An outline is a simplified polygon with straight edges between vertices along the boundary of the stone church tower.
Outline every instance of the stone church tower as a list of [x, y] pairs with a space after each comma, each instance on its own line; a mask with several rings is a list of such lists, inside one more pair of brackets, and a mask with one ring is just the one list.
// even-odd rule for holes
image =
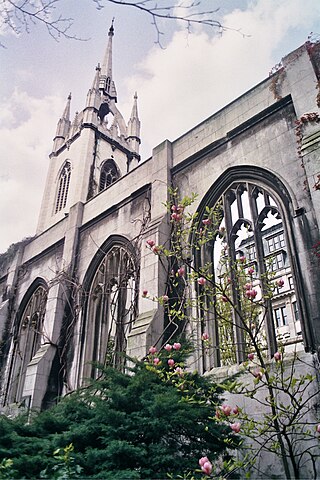
[[[21, 406], [40, 409], [49, 407], [58, 398], [97, 376], [96, 364], [107, 362], [123, 367], [123, 352], [142, 359], [151, 345], [161, 346], [166, 339], [167, 318], [163, 306], [151, 299], [167, 294], [166, 271], [159, 255], [146, 246], [147, 239], [161, 246], [170, 241], [171, 218], [162, 204], [169, 199], [168, 186], [178, 187], [180, 197], [196, 192], [199, 196], [189, 209], [202, 221], [208, 208], [223, 205], [221, 227], [225, 233], [223, 238], [216, 237], [188, 260], [200, 266], [209, 259], [214, 275], [218, 268], [215, 252], [226, 248], [234, 262], [240, 254], [253, 266], [259, 283], [268, 263], [277, 278], [283, 279], [283, 288], [277, 292], [264, 322], [269, 354], [274, 353], [280, 337], [288, 350], [297, 348], [315, 356], [320, 350], [320, 290], [319, 263], [313, 247], [320, 239], [320, 119], [316, 91], [320, 83], [320, 43], [303, 45], [283, 59], [281, 69], [176, 140], [165, 140], [153, 149], [151, 157], [141, 162], [139, 154], [140, 132], [136, 93], [133, 99], [132, 112], [127, 124], [119, 111], [112, 62], [114, 29], [112, 24], [103, 63], [96, 68], [83, 110], [70, 119], [71, 94], [57, 124], [36, 236], [30, 240], [18, 243], [0, 258], [0, 385], [1, 389], [0, 406], [6, 412], [14, 412]], [[217, 316], [194, 311], [186, 328], [201, 350], [192, 363], [199, 372], [225, 369], [231, 363], [240, 363], [246, 358], [240, 328], [231, 332], [232, 348], [225, 354], [224, 333]], [[200, 346], [204, 328], [212, 340], [214, 352], [210, 355]], [[145, 299], [141, 293], [146, 289], [151, 294]]]
[[108, 43], [102, 65], [97, 66], [92, 85], [88, 92], [85, 107], [81, 112], [77, 112], [71, 123], [70, 114], [71, 94], [69, 95], [65, 109], [58, 123], [51, 154], [46, 186], [44, 193], [37, 233], [41, 232], [60, 221], [69, 210], [70, 206], [78, 202], [85, 202], [137, 166], [140, 159], [139, 153], [140, 137], [140, 122], [138, 117], [137, 100], [137, 95], [134, 96], [134, 103], [131, 116], [127, 125], [117, 106], [117, 94], [112, 71], [112, 41], [114, 34], [114, 28], [112, 24], [108, 34]]

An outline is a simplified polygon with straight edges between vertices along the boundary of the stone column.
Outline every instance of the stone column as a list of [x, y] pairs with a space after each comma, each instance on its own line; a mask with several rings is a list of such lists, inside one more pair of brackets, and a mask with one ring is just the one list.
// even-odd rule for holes
[[[158, 245], [164, 245], [169, 240], [170, 232], [170, 225], [165, 207], [163, 203], [168, 200], [168, 187], [170, 186], [171, 176], [170, 170], [172, 163], [172, 147], [170, 142], [167, 140], [153, 150], [152, 165], [151, 212], [151, 218], [147, 229], [143, 234], [141, 250], [141, 259], [139, 305], [139, 316], [134, 325], [128, 337], [128, 355], [134, 357], [141, 358], [145, 356], [150, 346], [158, 343], [160, 345], [162, 340], [161, 336], [164, 328], [164, 314], [162, 306], [151, 299], [162, 296], [165, 292], [166, 280], [166, 269], [161, 263], [158, 255], [151, 250], [146, 245], [146, 240], [151, 239]], [[147, 289], [149, 298], [142, 298], [142, 291]]]

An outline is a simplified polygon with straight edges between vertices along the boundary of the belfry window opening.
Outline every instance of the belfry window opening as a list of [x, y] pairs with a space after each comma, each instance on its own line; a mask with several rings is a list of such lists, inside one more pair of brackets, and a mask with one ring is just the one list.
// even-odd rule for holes
[[119, 177], [120, 176], [117, 167], [115, 163], [112, 159], [106, 161], [103, 165], [101, 169], [99, 185], [99, 191], [101, 191], [107, 188], [113, 184]]

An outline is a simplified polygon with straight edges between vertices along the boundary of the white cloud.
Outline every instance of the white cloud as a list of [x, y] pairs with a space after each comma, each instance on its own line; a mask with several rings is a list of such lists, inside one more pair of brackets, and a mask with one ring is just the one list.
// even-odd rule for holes
[[25, 92], [16, 89], [11, 97], [2, 102], [0, 106], [1, 115], [0, 124], [0, 158], [1, 163], [0, 188], [2, 201], [0, 205], [1, 232], [0, 241], [0, 252], [5, 250], [10, 244], [35, 233], [38, 211], [40, 207], [48, 164], [48, 157], [56, 123], [62, 111], [63, 106], [60, 98], [51, 96], [40, 99], [28, 96]]
[[250, 2], [246, 11], [235, 10], [222, 19], [223, 25], [240, 29], [251, 36], [242, 38], [241, 34], [228, 29], [222, 36], [209, 36], [208, 32], [197, 30], [187, 38], [184, 30], [177, 31], [165, 51], [154, 47], [146, 58], [139, 66], [139, 73], [131, 76], [127, 83], [131, 92], [139, 85], [138, 92], [142, 124], [143, 148], [144, 155], [151, 155], [151, 149], [166, 138], [172, 140], [228, 103], [266, 77], [272, 66], [280, 60], [273, 57], [273, 52], [292, 30], [298, 28], [306, 28], [306, 36], [312, 26], [312, 22], [320, 15], [320, 4], [318, 0], [282, 0], [258, 0]]

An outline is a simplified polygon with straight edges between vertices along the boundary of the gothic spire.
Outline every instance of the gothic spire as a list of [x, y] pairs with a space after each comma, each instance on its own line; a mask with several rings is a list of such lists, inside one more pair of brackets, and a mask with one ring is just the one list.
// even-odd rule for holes
[[137, 92], [135, 92], [134, 97], [134, 101], [131, 114], [130, 120], [139, 120], [138, 116], [137, 99], [138, 99]]
[[108, 97], [117, 101], [117, 95], [115, 85], [112, 76], [112, 39], [114, 35], [114, 28], [113, 24], [115, 20], [113, 18], [111, 26], [108, 33], [108, 43], [105, 54], [101, 69], [100, 80], [100, 88], [103, 92]]
[[137, 92], [135, 92], [134, 99], [134, 101], [130, 118], [128, 122], [127, 135], [128, 133], [127, 138], [130, 143], [133, 150], [137, 153], [139, 152], [140, 136], [140, 122], [138, 114], [137, 99]]
[[56, 134], [54, 138], [54, 142], [53, 151], [55, 151], [63, 144], [65, 139], [67, 138], [70, 128], [71, 123], [70, 120], [70, 111], [71, 97], [71, 93], [70, 93], [67, 99], [66, 105], [63, 112], [62, 116], [59, 120], [57, 125]]
[[65, 107], [62, 117], [64, 119], [67, 121], [71, 120], [70, 119], [70, 112], [71, 98], [71, 92], [70, 92], [67, 98], [66, 106]]
[[100, 63], [98, 63], [98, 65], [96, 67], [96, 71], [93, 82], [91, 89], [91, 91], [97, 91], [99, 90], [99, 86], [100, 74], [101, 70]]
[[100, 94], [99, 90], [100, 76], [100, 70], [101, 72], [100, 64], [98, 64], [96, 68], [96, 70], [92, 85], [92, 86], [88, 91], [87, 98], [86, 107], [92, 107], [99, 108], [99, 104]]

